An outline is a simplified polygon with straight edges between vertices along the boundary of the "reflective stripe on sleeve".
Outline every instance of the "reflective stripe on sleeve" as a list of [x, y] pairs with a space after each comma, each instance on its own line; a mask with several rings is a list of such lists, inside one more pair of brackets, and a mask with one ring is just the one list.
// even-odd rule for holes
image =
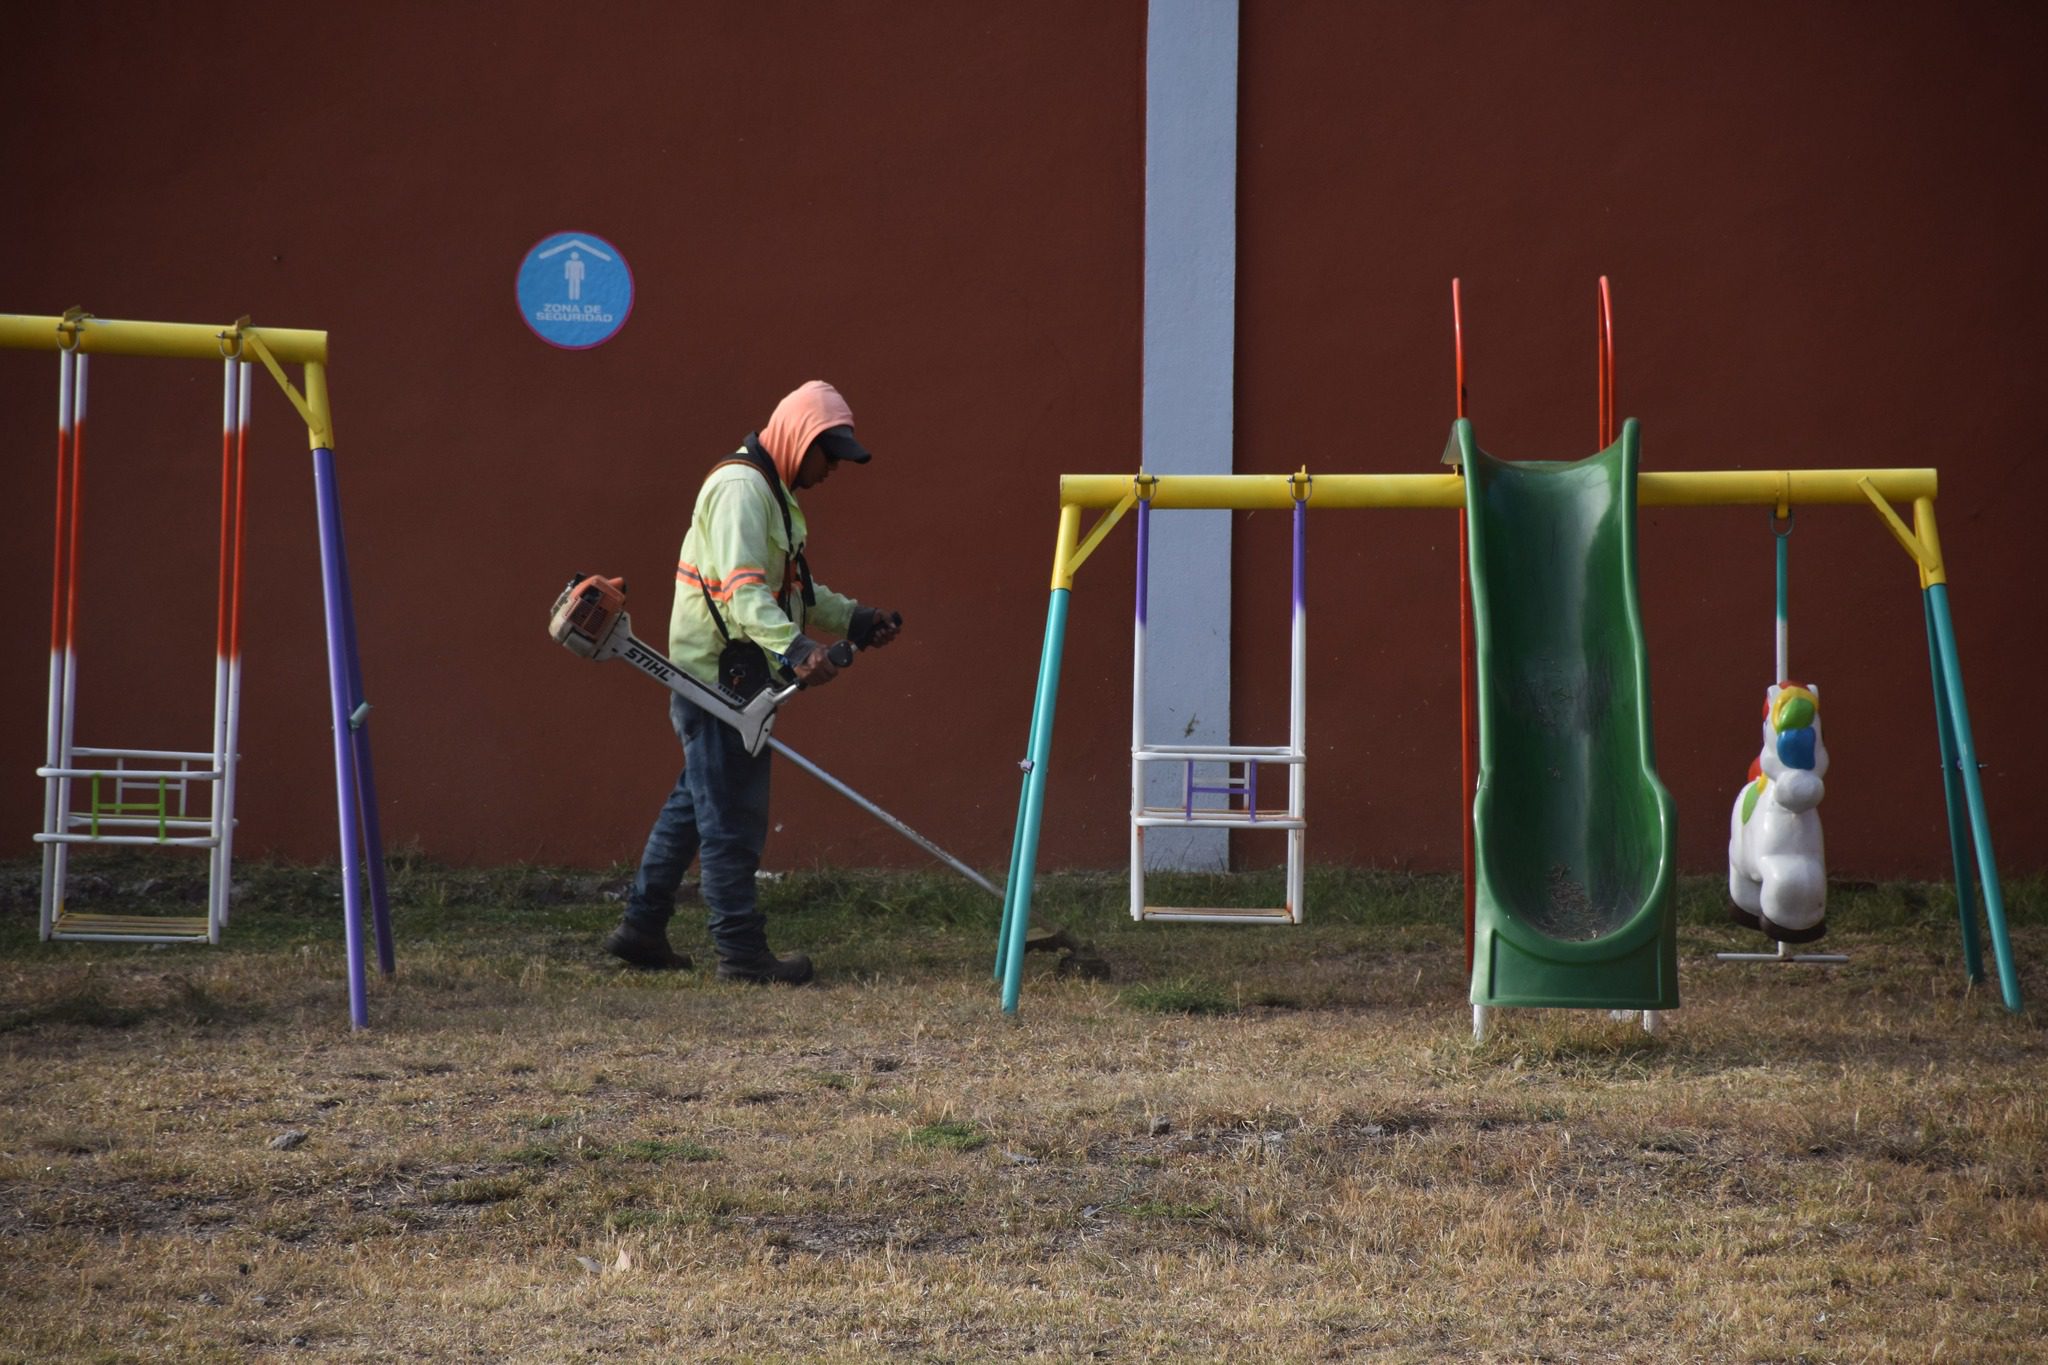
[[723, 580], [704, 577], [696, 567], [686, 562], [678, 562], [676, 579], [693, 587], [700, 587], [709, 593], [714, 600], [729, 601], [737, 590], [751, 584], [766, 587], [767, 577], [763, 569], [752, 567], [735, 569]]

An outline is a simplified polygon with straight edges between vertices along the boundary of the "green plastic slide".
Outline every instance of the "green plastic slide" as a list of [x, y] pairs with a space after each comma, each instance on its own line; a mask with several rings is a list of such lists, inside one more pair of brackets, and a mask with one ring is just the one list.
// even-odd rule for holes
[[1483, 1005], [1665, 1010], [1678, 1006], [1674, 890], [1675, 816], [1672, 800], [1655, 772], [1647, 660], [1637, 592], [1636, 533], [1637, 422], [1627, 421], [1617, 444], [1577, 463], [1498, 461], [1477, 448], [1469, 421], [1460, 419], [1452, 431], [1465, 471], [1478, 684], [1480, 779], [1474, 809], [1477, 872], [1472, 1002]]

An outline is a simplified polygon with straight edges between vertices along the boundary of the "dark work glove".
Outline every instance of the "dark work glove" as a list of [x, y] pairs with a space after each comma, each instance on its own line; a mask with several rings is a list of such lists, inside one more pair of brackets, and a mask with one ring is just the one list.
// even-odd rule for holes
[[881, 648], [893, 641], [900, 631], [902, 619], [900, 613], [882, 611], [876, 608], [861, 606], [854, 609], [847, 638], [857, 647], [862, 649]]
[[818, 687], [830, 682], [837, 676], [838, 668], [826, 650], [804, 635], [797, 635], [786, 655], [791, 673], [805, 687]]

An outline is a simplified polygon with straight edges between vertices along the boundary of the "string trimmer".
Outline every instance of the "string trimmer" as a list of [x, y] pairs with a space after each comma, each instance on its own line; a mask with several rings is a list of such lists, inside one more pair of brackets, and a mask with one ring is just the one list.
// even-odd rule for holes
[[[549, 630], [551, 637], [577, 655], [595, 660], [622, 659], [738, 732], [750, 756], [769, 746], [997, 898], [1004, 892], [971, 868], [770, 734], [780, 707], [802, 690], [801, 682], [771, 683], [749, 698], [695, 678], [633, 636], [625, 606], [625, 579], [575, 574], [552, 608]], [[854, 648], [847, 640], [829, 646], [827, 656], [840, 669], [853, 662]]]

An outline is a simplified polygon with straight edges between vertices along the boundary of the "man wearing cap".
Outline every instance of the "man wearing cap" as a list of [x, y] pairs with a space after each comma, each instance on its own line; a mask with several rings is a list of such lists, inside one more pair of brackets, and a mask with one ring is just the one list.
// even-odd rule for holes
[[[668, 653], [674, 665], [709, 683], [754, 670], [756, 688], [774, 675], [816, 687], [832, 681], [838, 670], [807, 630], [845, 636], [860, 648], [880, 648], [894, 640], [901, 620], [815, 583], [805, 557], [807, 522], [792, 492], [820, 486], [843, 463], [865, 464], [871, 457], [855, 438], [851, 410], [831, 384], [811, 380], [782, 399], [765, 427], [713, 468], [700, 489], [680, 555]], [[696, 857], [721, 979], [801, 985], [814, 974], [807, 955], [770, 952], [754, 880], [769, 827], [770, 749], [748, 756], [737, 731], [679, 696], [671, 696], [671, 722], [685, 749], [685, 768], [653, 825], [622, 921], [603, 943], [606, 951], [634, 966], [656, 969], [688, 968], [692, 961], [672, 949], [665, 932], [683, 874]]]

